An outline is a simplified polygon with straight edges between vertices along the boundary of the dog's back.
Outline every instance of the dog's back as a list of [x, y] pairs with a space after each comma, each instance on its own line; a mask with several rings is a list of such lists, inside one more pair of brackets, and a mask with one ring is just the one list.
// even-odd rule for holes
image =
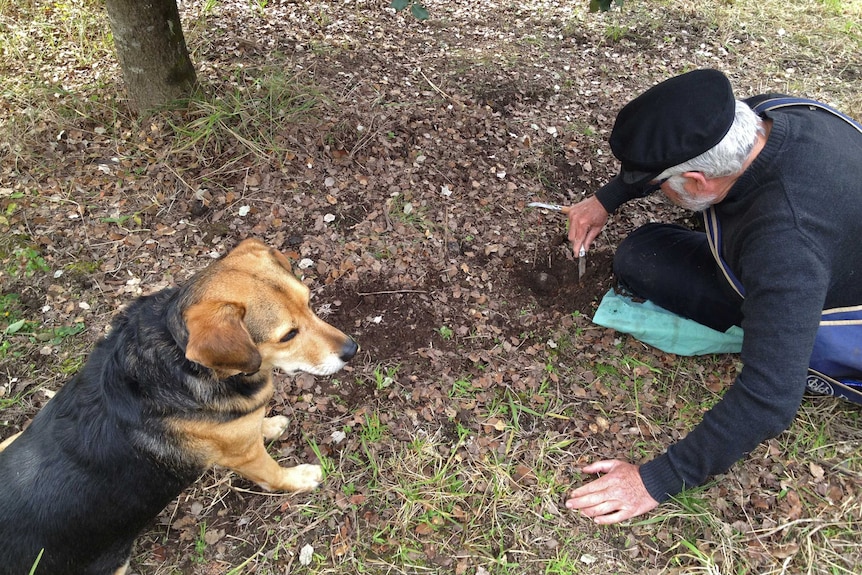
[[[72, 466], [51, 464], [56, 451], [66, 449], [57, 437], [51, 425], [29, 436], [18, 440], [0, 454], [0, 491], [0, 515], [4, 520], [0, 525], [0, 575], [27, 575], [43, 550], [36, 573], [50, 575], [103, 575], [120, 570], [129, 556], [134, 539], [152, 518], [189, 483], [141, 461], [130, 448], [126, 457], [115, 457], [109, 462], [76, 460]], [[43, 478], [50, 478], [52, 489], [31, 488]], [[79, 505], [83, 501], [96, 503], [100, 508]], [[117, 486], [126, 486], [120, 498], [118, 491]], [[48, 442], [27, 441], [41, 439], [45, 435]], [[112, 438], [114, 445], [124, 440]], [[96, 476], [102, 480], [98, 483], [91, 481]], [[8, 517], [16, 517], [15, 521], [4, 521]], [[37, 471], [41, 477], [29, 476]], [[97, 434], [92, 441], [102, 440]], [[37, 466], [36, 461], [45, 462]]]

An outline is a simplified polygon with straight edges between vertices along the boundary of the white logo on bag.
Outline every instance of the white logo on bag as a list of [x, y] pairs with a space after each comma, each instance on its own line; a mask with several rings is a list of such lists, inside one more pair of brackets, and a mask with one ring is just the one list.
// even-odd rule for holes
[[806, 383], [807, 389], [814, 393], [825, 395], [834, 395], [832, 386], [822, 378], [813, 374], [809, 374]]

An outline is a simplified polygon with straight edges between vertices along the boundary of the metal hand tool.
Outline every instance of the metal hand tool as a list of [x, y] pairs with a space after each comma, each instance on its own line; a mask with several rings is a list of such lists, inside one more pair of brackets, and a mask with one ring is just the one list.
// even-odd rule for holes
[[569, 206], [561, 206], [559, 205], [540, 202], [531, 202], [526, 205], [529, 207], [543, 209], [560, 212], [564, 214], [567, 214], [569, 210]]
[[[531, 202], [526, 205], [532, 208], [547, 209], [547, 210], [560, 212], [563, 214], [567, 214], [569, 210], [569, 206], [563, 206], [540, 202]], [[586, 257], [585, 259], [586, 251], [582, 245], [578, 255], [578, 276], [579, 282], [585, 273], [586, 265]]]

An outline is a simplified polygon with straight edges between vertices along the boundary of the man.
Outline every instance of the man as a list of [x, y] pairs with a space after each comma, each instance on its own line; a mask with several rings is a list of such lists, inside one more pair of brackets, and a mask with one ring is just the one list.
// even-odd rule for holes
[[829, 344], [826, 309], [851, 315], [836, 340], [855, 342], [845, 350], [831, 352], [831, 361], [846, 364], [835, 374], [852, 383], [862, 383], [862, 136], [862, 128], [826, 107], [793, 105], [756, 114], [749, 105], [765, 97], [736, 101], [727, 77], [715, 70], [697, 70], [662, 82], [627, 104], [618, 115], [610, 139], [611, 149], [622, 165], [621, 173], [594, 195], [569, 208], [569, 238], [576, 252], [591, 245], [613, 212], [628, 200], [660, 189], [673, 203], [697, 211], [707, 210], [708, 234], [668, 224], [648, 224], [634, 232], [619, 245], [613, 265], [618, 279], [628, 290], [675, 313], [723, 332], [735, 324], [743, 327], [742, 370], [724, 396], [684, 439], [670, 446], [665, 453], [640, 466], [617, 460], [597, 461], [582, 471], [602, 476], [572, 492], [565, 504], [602, 524], [616, 523], [646, 513], [672, 496], [726, 470], [762, 442], [789, 427], [803, 398], [810, 367]]

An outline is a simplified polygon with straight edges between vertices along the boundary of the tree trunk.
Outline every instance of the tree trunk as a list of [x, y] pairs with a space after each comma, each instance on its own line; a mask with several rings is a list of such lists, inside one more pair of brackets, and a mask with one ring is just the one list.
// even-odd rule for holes
[[176, 0], [105, 0], [118, 57], [132, 107], [144, 114], [176, 100], [189, 97], [196, 88], [196, 75], [184, 39]]

